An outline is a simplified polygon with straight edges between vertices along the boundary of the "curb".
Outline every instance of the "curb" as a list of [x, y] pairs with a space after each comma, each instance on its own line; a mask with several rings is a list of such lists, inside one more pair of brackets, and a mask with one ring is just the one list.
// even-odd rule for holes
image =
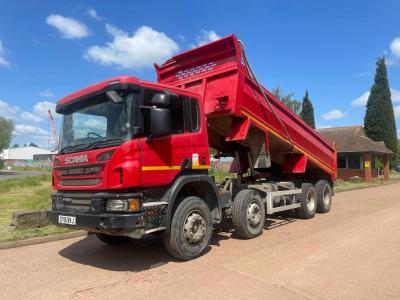
[[25, 246], [38, 244], [56, 241], [78, 237], [85, 236], [87, 235], [87, 232], [82, 230], [78, 230], [80, 231], [76, 231], [65, 233], [59, 234], [33, 238], [22, 240], [0, 243], [0, 250], [13, 248]]

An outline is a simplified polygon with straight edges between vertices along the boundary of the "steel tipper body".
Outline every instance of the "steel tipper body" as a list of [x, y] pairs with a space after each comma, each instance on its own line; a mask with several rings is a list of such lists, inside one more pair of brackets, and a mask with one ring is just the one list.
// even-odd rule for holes
[[210, 145], [222, 151], [231, 151], [230, 142], [241, 142], [245, 141], [252, 126], [256, 127], [266, 134], [265, 143], [271, 158], [282, 167], [281, 171], [287, 174], [292, 173], [304, 173], [307, 167], [317, 172], [323, 171], [328, 179], [336, 180], [336, 157], [335, 148], [327, 142], [314, 130], [307, 125], [299, 116], [295, 114], [279, 101], [268, 91], [262, 87], [262, 93], [260, 87], [249, 71], [240, 41], [233, 35], [201, 47], [176, 55], [161, 66], [156, 66], [159, 82], [176, 86], [201, 94], [209, 125]]
[[[220, 40], [175, 56], [162, 65], [156, 67], [159, 83], [154, 83], [127, 76], [116, 77], [85, 88], [62, 99], [57, 104], [56, 111], [63, 115], [59, 152], [54, 158], [52, 207], [47, 214], [54, 224], [80, 228], [96, 234], [104, 243], [115, 244], [156, 232], [162, 232], [167, 251], [179, 259], [192, 259], [202, 254], [209, 245], [213, 228], [219, 225], [223, 219], [230, 219], [238, 235], [249, 239], [262, 233], [266, 214], [295, 209], [300, 218], [312, 218], [316, 212], [324, 213], [330, 211], [333, 181], [336, 177], [336, 151], [312, 129], [271, 95], [267, 90], [260, 86], [250, 68], [242, 46], [234, 35]], [[208, 173], [210, 166], [210, 146], [218, 151], [216, 157], [233, 157], [231, 171], [237, 175], [218, 184]]]

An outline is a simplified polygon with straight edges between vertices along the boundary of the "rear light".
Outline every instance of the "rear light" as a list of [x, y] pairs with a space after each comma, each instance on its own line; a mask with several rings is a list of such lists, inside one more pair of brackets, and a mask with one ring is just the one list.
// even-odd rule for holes
[[99, 162], [110, 160], [114, 151], [115, 150], [111, 150], [111, 151], [104, 152], [98, 155], [96, 159]]
[[110, 212], [132, 212], [139, 211], [140, 207], [140, 203], [139, 199], [135, 198], [131, 198], [133, 199], [111, 199], [107, 200], [106, 206], [106, 210]]

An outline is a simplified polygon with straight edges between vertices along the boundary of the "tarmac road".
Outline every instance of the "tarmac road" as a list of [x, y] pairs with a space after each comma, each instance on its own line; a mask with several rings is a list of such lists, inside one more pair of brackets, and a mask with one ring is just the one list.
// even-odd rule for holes
[[335, 196], [332, 210], [329, 214], [318, 215], [311, 220], [276, 218], [267, 220], [265, 234], [253, 240], [240, 240], [228, 233], [216, 233], [209, 252], [196, 260], [188, 262], [179, 262], [170, 258], [163, 248], [159, 239], [151, 238], [122, 246], [107, 246], [96, 240], [95, 236], [67, 240], [0, 251], [0, 299], [22, 298], [47, 299], [79, 299], [300, 299], [400, 299], [400, 183], [379, 187], [341, 193]]

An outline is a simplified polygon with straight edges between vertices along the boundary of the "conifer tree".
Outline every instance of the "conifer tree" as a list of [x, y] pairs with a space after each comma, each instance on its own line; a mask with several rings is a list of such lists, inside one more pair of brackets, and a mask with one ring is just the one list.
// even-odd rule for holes
[[313, 106], [309, 97], [307, 89], [305, 95], [303, 98], [302, 105], [302, 109], [300, 115], [301, 118], [309, 125], [313, 128], [315, 129], [315, 125], [314, 114]]
[[393, 105], [392, 105], [390, 89], [387, 74], [387, 70], [384, 57], [379, 57], [376, 63], [376, 71], [374, 83], [371, 89], [366, 108], [366, 114], [364, 120], [364, 129], [367, 136], [375, 141], [384, 141], [387, 148], [393, 152], [392, 163], [395, 161], [397, 149], [397, 139], [396, 126]]

